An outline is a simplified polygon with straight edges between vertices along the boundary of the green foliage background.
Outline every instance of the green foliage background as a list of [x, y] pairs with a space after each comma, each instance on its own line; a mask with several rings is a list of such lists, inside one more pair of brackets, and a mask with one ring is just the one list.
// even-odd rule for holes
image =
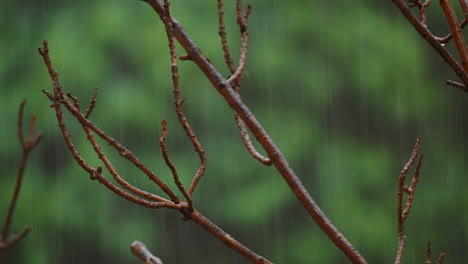
[[[416, 33], [389, 0], [368, 1], [310, 1], [252, 0], [249, 58], [242, 97], [282, 150], [310, 192], [328, 216], [371, 263], [392, 263], [396, 252], [396, 202], [397, 180], [400, 170], [409, 157], [415, 138], [420, 135], [423, 139], [422, 151], [425, 156], [413, 210], [406, 225], [408, 240], [404, 263], [423, 263], [427, 240], [432, 242], [434, 255], [444, 250], [447, 254], [446, 263], [466, 263], [468, 256], [467, 139], [467, 94], [443, 85], [446, 79], [456, 79], [445, 64]], [[185, 184], [189, 183], [198, 166], [197, 159], [174, 114], [167, 43], [162, 24], [149, 6], [142, 1], [0, 0], [0, 111], [0, 167], [0, 218], [2, 222], [13, 189], [20, 153], [15, 124], [20, 100], [27, 99], [26, 113], [38, 115], [38, 127], [46, 135], [28, 165], [13, 227], [14, 232], [29, 224], [33, 229], [25, 240], [6, 253], [7, 263], [139, 263], [127, 249], [133, 240], [141, 240], [167, 263], [247, 263], [244, 259], [192, 223], [182, 221], [177, 212], [141, 208], [120, 198], [89, 178], [68, 153], [56, 123], [55, 115], [41, 89], [51, 90], [51, 83], [37, 50], [44, 38], [49, 41], [51, 56], [65, 89], [87, 102], [96, 86], [100, 88], [92, 121], [130, 149], [173, 187], [170, 171], [164, 166], [158, 145], [162, 118], [167, 117], [169, 124], [168, 148]], [[252, 249], [276, 263], [344, 263], [348, 262], [310, 219], [274, 168], [265, 167], [247, 155], [234, 122], [233, 113], [192, 62], [180, 62], [182, 93], [187, 99], [184, 108], [209, 157], [207, 172], [195, 194], [195, 206], [210, 219]], [[226, 75], [217, 32], [216, 1], [174, 0], [172, 11], [211, 60]], [[146, 190], [161, 193], [150, 181], [109, 148], [104, 148], [127, 180]], [[77, 123], [67, 115], [67, 124], [81, 153], [94, 166], [100, 164]], [[238, 56], [239, 39], [234, 12], [234, 0], [226, 0], [226, 19], [232, 51]], [[436, 1], [428, 12], [430, 29], [443, 36], [448, 29]]]

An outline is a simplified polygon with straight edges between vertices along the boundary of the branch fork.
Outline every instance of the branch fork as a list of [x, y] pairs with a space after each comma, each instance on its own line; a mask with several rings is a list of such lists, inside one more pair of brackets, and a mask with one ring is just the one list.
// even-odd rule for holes
[[[444, 37], [437, 37], [428, 29], [426, 17], [426, 10], [431, 3], [431, 0], [426, 0], [423, 2], [419, 0], [408, 0], [408, 4], [403, 0], [392, 0], [406, 18], [416, 30], [432, 47], [444, 60], [461, 80], [463, 82], [461, 83], [449, 80], [445, 83], [451, 86], [468, 93], [468, 48], [465, 40], [463, 36], [462, 30], [468, 22], [467, 18], [468, 10], [468, 3], [464, 0], [459, 0], [459, 3], [464, 13], [463, 21], [459, 22], [450, 0], [438, 0], [441, 6], [448, 23], [450, 33]], [[445, 46], [453, 38], [459, 58], [458, 62]], [[410, 9], [412, 7], [417, 7], [419, 11], [419, 19], [414, 15]]]

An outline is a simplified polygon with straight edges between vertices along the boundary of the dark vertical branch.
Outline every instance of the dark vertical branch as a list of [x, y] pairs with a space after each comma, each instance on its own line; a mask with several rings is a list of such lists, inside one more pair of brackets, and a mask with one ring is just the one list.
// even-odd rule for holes
[[22, 150], [22, 155], [16, 179], [16, 183], [10, 204], [2, 230], [0, 234], [0, 258], [3, 254], [4, 250], [12, 246], [26, 236], [30, 229], [27, 225], [18, 235], [12, 234], [9, 238], [8, 236], [14, 213], [21, 188], [21, 186], [29, 155], [32, 149], [38, 145], [42, 137], [42, 132], [36, 133], [35, 128], [36, 116], [34, 115], [30, 118], [28, 138], [24, 139], [23, 132], [23, 123], [22, 121], [24, 113], [25, 101], [20, 104], [19, 110], [17, 128], [18, 126], [18, 135]]

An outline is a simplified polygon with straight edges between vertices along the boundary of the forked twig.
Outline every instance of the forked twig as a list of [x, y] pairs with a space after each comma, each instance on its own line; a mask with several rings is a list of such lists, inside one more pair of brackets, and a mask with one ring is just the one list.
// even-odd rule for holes
[[[206, 165], [207, 161], [205, 153], [199, 141], [188, 122], [183, 111], [182, 105], [184, 101], [180, 98], [180, 94], [179, 75], [177, 61], [177, 55], [175, 46], [174, 41], [174, 34], [172, 22], [170, 12], [170, 5], [168, 1], [165, 1], [165, 12], [162, 17], [165, 22], [166, 36], [167, 34], [169, 48], [170, 52], [171, 62], [171, 69], [173, 85], [173, 91], [175, 99], [176, 112], [178, 117], [179, 122], [182, 126], [187, 136], [192, 143], [194, 148], [198, 155], [200, 160], [200, 165], [198, 170], [189, 187], [187, 192], [183, 191], [184, 195], [191, 197], [193, 192], [198, 184], [200, 180], [203, 176], [206, 169]], [[189, 203], [191, 206], [191, 199], [189, 199]], [[183, 187], [179, 187], [182, 192]]]
[[[242, 12], [242, 4], [241, 0], [237, 0], [236, 4], [237, 22], [240, 28], [241, 40], [241, 55], [239, 59], [239, 66], [236, 70], [234, 66], [227, 39], [227, 34], [225, 30], [223, 6], [222, 0], [218, 0], [218, 11], [219, 33], [226, 63], [232, 75], [230, 79], [237, 73], [239, 77], [235, 77], [235, 82], [227, 80], [233, 85], [235, 91], [240, 95], [240, 89], [242, 85], [243, 75], [247, 58], [248, 44], [248, 16], [251, 10], [251, 5], [248, 5], [245, 15]], [[241, 135], [241, 137], [249, 153], [256, 159], [269, 167], [272, 163], [271, 159], [265, 157], [256, 150], [251, 140], [245, 124], [239, 116], [235, 113], [235, 119]]]
[[[414, 199], [414, 191], [416, 187], [418, 180], [419, 174], [419, 170], [422, 161], [423, 155], [421, 155], [418, 161], [418, 164], [411, 182], [410, 186], [406, 187], [404, 184], [406, 176], [409, 170], [416, 160], [419, 153], [421, 141], [421, 137], [418, 137], [414, 146], [412, 154], [409, 160], [405, 165], [402, 170], [399, 177], [398, 188], [397, 211], [397, 221], [398, 225], [397, 230], [399, 236], [398, 241], [398, 249], [395, 264], [401, 264], [406, 241], [406, 237], [404, 231], [404, 223], [410, 211], [411, 206]], [[404, 211], [403, 210], [403, 195], [407, 191], [408, 195]]]
[[179, 176], [177, 170], [175, 166], [169, 157], [167, 152], [167, 148], [165, 142], [165, 141], [167, 137], [167, 124], [166, 119], [163, 119], [162, 124], [162, 136], [161, 136], [159, 141], [163, 157], [167, 165], [170, 169], [172, 173], [175, 182], [178, 188], [186, 199], [187, 202], [189, 207], [189, 210], [193, 210], [193, 205], [191, 197], [189, 196], [184, 187], [180, 181]]
[[[417, 137], [412, 154], [409, 160], [405, 165], [402, 170], [399, 177], [398, 186], [397, 211], [397, 218], [398, 248], [396, 256], [395, 264], [401, 264], [406, 243], [406, 236], [404, 230], [404, 224], [408, 217], [414, 200], [414, 196], [417, 184], [419, 179], [419, 175], [423, 157], [423, 154], [420, 155], [411, 181], [409, 186], [404, 185], [407, 174], [412, 166], [416, 162], [420, 149], [421, 141], [421, 137]], [[430, 257], [431, 253], [430, 242], [429, 242], [427, 247], [425, 264], [431, 264]], [[407, 197], [405, 205], [403, 210], [403, 197], [404, 193], [407, 193]]]
[[26, 101], [22, 101], [19, 108], [18, 121], [17, 126], [19, 139], [22, 149], [22, 155], [19, 168], [17, 175], [15, 187], [6, 217], [0, 236], [0, 259], [4, 252], [4, 251], [18, 242], [27, 235], [30, 230], [29, 226], [24, 227], [22, 231], [18, 234], [13, 234], [9, 235], [9, 231], [20, 192], [23, 178], [29, 154], [39, 143], [42, 137], [42, 132], [36, 133], [35, 128], [36, 116], [32, 115], [29, 125], [29, 132], [26, 140], [23, 135], [23, 118]]

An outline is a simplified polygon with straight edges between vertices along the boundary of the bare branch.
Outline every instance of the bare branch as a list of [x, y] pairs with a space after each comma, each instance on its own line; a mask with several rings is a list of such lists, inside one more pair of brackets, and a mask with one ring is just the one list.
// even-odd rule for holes
[[[244, 73], [247, 58], [248, 46], [248, 17], [250, 13], [251, 7], [250, 3], [246, 8], [245, 16], [242, 12], [242, 0], [237, 0], [237, 23], [239, 24], [241, 35], [241, 52], [239, 60], [239, 65], [234, 73], [229, 78], [227, 81], [229, 84], [235, 87], [237, 82], [241, 83], [240, 79], [241, 79]], [[241, 85], [237, 85], [238, 87]]]
[[[466, 86], [468, 83], [468, 75], [464, 68], [466, 66], [461, 66], [444, 46], [443, 44], [439, 43], [440, 38], [436, 38], [427, 28], [427, 27], [420, 22], [412, 13], [410, 9], [403, 0], [392, 0], [395, 4], [400, 10], [405, 17], [422, 37], [423, 37], [444, 60], [452, 69], [455, 73], [462, 81]], [[457, 87], [464, 91], [464, 92], [468, 92], [468, 89], [464, 87]], [[457, 26], [454, 25], [453, 28], [459, 27], [457, 21]]]
[[461, 61], [462, 66], [465, 72], [468, 72], [468, 51], [467, 46], [465, 41], [457, 18], [450, 1], [448, 0], [439, 0], [441, 6], [443, 10], [447, 20], [452, 35]]
[[207, 161], [205, 153], [199, 141], [188, 122], [183, 111], [182, 106], [184, 100], [181, 100], [180, 96], [179, 75], [177, 61], [177, 57], [176, 50], [174, 42], [174, 33], [173, 24], [170, 12], [170, 7], [169, 3], [165, 0], [165, 11], [162, 15], [161, 18], [164, 22], [165, 27], [168, 40], [171, 58], [171, 67], [173, 86], [173, 91], [175, 99], [176, 112], [180, 123], [182, 126], [187, 136], [192, 143], [194, 148], [198, 155], [200, 160], [200, 165], [198, 170], [196, 174], [191, 183], [187, 192], [188, 196], [186, 197], [191, 197], [193, 192], [198, 184], [204, 173], [206, 169], [206, 165]]
[[425, 264], [431, 264], [431, 242], [429, 241], [427, 246], [426, 253], [426, 259]]
[[425, 27], [427, 27], [426, 18], [426, 13], [425, 13], [427, 6], [428, 8], [431, 3], [431, 0], [426, 0], [424, 3], [418, 0], [409, 0], [409, 6], [412, 7], [417, 6], [419, 10], [420, 23]]
[[84, 116], [87, 118], [89, 118], [90, 115], [94, 109], [96, 103], [98, 88], [95, 88], [94, 91], [93, 95], [91, 99], [87, 110], [86, 111]]
[[42, 132], [36, 133], [35, 128], [36, 116], [33, 114], [30, 120], [28, 137], [24, 140], [23, 131], [23, 123], [22, 123], [26, 101], [22, 101], [19, 108], [18, 120], [17, 123], [19, 140], [22, 148], [22, 155], [16, 179], [15, 187], [2, 230], [0, 234], [0, 258], [4, 251], [4, 250], [14, 245], [27, 235], [30, 230], [30, 226], [26, 226], [18, 235], [13, 234], [9, 236], [9, 231], [18, 199], [25, 170], [29, 155], [32, 149], [38, 145], [42, 137]]
[[[242, 13], [242, 4], [240, 0], [237, 0], [236, 10], [237, 16], [237, 21], [241, 30], [241, 55], [239, 61], [239, 68], [238, 77], [231, 82], [236, 92], [240, 95], [240, 89], [242, 85], [243, 73], [245, 66], [248, 48], [248, 25], [247, 20], [252, 6], [249, 5], [244, 16]], [[224, 14], [222, 0], [218, 0], [219, 31], [226, 64], [230, 70], [231, 74], [235, 75], [236, 71], [229, 48], [226, 36], [223, 14]], [[265, 157], [256, 150], [253, 144], [243, 121], [236, 113], [235, 115], [235, 119], [241, 135], [241, 137], [248, 151], [255, 159], [268, 166], [273, 163], [270, 159]]]
[[28, 234], [31, 229], [29, 226], [25, 226], [21, 232], [17, 235], [13, 234], [11, 235], [3, 241], [0, 241], [0, 251], [10, 248], [22, 239]]
[[[436, 37], [436, 40], [441, 43], [443, 44], [447, 44], [453, 37], [453, 36], [450, 32], [448, 35], [442, 38], [440, 38]], [[463, 29], [468, 23], [468, 21], [465, 17], [460, 24], [460, 28]]]
[[460, 83], [449, 80], [447, 80], [446, 83], [447, 84], [454, 87], [466, 92], [468, 92], [468, 88], [464, 85]]
[[113, 139], [104, 132], [98, 128], [83, 115], [68, 99], [64, 94], [58, 79], [58, 73], [53, 69], [49, 55], [49, 50], [47, 45], [47, 41], [44, 41], [44, 48], [39, 48], [39, 52], [43, 58], [53, 82], [54, 92], [53, 97], [49, 92], [45, 92], [49, 99], [52, 97], [57, 119], [64, 138], [70, 151], [79, 165], [89, 172], [92, 179], [96, 179], [100, 172], [93, 168], [82, 159], [73, 144], [63, 121], [62, 112], [60, 105], [63, 104], [67, 109], [81, 124], [83, 126], [87, 127], [93, 131], [117, 150], [119, 154], [131, 162], [143, 172], [165, 192], [175, 204], [181, 202], [177, 197], [157, 175], [149, 169], [124, 146]]
[[[253, 261], [255, 263], [272, 263], [253, 252], [222, 230], [200, 214], [190, 205], [186, 202], [164, 201], [151, 202], [140, 198], [126, 192], [102, 176], [102, 169], [99, 165], [96, 169], [89, 167], [96, 179], [117, 195], [122, 197], [127, 200], [145, 207], [154, 209], [165, 208], [175, 209], [185, 216], [185, 219], [190, 219], [221, 240], [227, 245]], [[54, 86], [54, 93], [53, 97], [50, 93], [45, 92], [49, 99], [53, 99], [54, 105], [60, 115], [56, 115], [59, 123], [63, 131], [64, 138], [67, 143], [73, 145], [69, 136], [61, 115], [60, 105], [64, 104], [69, 112], [73, 114], [82, 125], [97, 154], [105, 163], [107, 168], [118, 182], [127, 189], [148, 199], [159, 200], [160, 198], [151, 194], [144, 193], [126, 182], [116, 173], [111, 164], [102, 152], [99, 146], [96, 142], [90, 130], [96, 133], [112, 145], [119, 147], [121, 145], [113, 140], [87, 120], [75, 106], [80, 102], [75, 99], [73, 104], [64, 96], [56, 75], [52, 75]], [[54, 72], [49, 58], [46, 52], [41, 52], [47, 65], [52, 69], [48, 72]], [[176, 94], [176, 102], [180, 107], [183, 101]], [[166, 137], [165, 124], [163, 124], [163, 135], [162, 142]], [[84, 159], [80, 164], [83, 168], [87, 169]], [[172, 52], [172, 59], [175, 59], [175, 52]], [[138, 163], [133, 163], [142, 170]], [[75, 155], [79, 156], [79, 154], [71, 151]], [[175, 86], [178, 87], [177, 81]], [[177, 93], [177, 88], [174, 92]], [[75, 151], [77, 149], [71, 148]]]
[[[348, 258], [352, 263], [368, 263], [348, 240], [338, 230], [325, 215], [318, 206], [307, 191], [287, 161], [282, 153], [249, 109], [241, 100], [237, 93], [233, 88], [221, 75], [214, 67], [190, 37], [182, 26], [175, 18], [171, 16], [171, 22], [174, 32], [174, 36], [184, 48], [190, 57], [210, 81], [215, 89], [221, 94], [232, 109], [236, 112], [260, 143], [276, 167], [298, 199], [303, 205], [310, 215], [323, 231], [330, 239]], [[166, 11], [163, 4], [158, 0], [148, 0], [147, 2], [159, 15], [164, 23], [163, 17]]]
[[167, 152], [167, 148], [165, 144], [165, 141], [167, 137], [167, 124], [166, 119], [163, 119], [162, 124], [162, 136], [161, 136], [159, 141], [163, 157], [167, 165], [170, 169], [172, 173], [175, 182], [178, 188], [184, 196], [189, 206], [189, 210], [193, 210], [193, 206], [192, 201], [190, 197], [187, 193], [184, 187], [180, 181], [178, 173], [176, 168], [173, 163], [169, 157]]
[[148, 264], [163, 264], [163, 262], [158, 258], [153, 255], [147, 248], [145, 244], [139, 241], [134, 241], [130, 247], [133, 254], [134, 255], [142, 261], [143, 263]]
[[227, 39], [227, 34], [225, 28], [224, 17], [223, 6], [223, 2], [222, 0], [218, 0], [218, 32], [220, 36], [221, 40], [222, 47], [224, 54], [225, 61], [231, 73], [235, 73], [236, 69], [233, 62], [232, 56], [229, 50], [229, 47]]
[[272, 160], [268, 158], [265, 157], [256, 150], [251, 140], [247, 130], [244, 123], [240, 117], [236, 114], [235, 116], [236, 122], [240, 132], [241, 136], [242, 139], [249, 153], [256, 159], [262, 163], [268, 166], [272, 165]]
[[[406, 241], [406, 238], [404, 230], [404, 223], [407, 219], [410, 212], [411, 207], [414, 200], [414, 195], [419, 178], [420, 167], [421, 167], [423, 156], [422, 154], [419, 158], [411, 182], [409, 186], [404, 186], [404, 182], [407, 174], [409, 170], [416, 160], [419, 153], [421, 141], [421, 137], [418, 137], [414, 146], [412, 154], [409, 160], [405, 165], [402, 170], [399, 177], [398, 189], [397, 210], [397, 221], [398, 225], [397, 229], [398, 235], [398, 247], [396, 257], [395, 264], [401, 264]], [[428, 242], [426, 253], [426, 257], [425, 264], [431, 264], [431, 244], [432, 243]], [[404, 193], [408, 194], [404, 211], [403, 208], [403, 198]], [[443, 260], [442, 253], [441, 255]]]
[[442, 264], [443, 260], [444, 260], [445, 254], [443, 251], [442, 254], [441, 252], [436, 262], [436, 264]]

